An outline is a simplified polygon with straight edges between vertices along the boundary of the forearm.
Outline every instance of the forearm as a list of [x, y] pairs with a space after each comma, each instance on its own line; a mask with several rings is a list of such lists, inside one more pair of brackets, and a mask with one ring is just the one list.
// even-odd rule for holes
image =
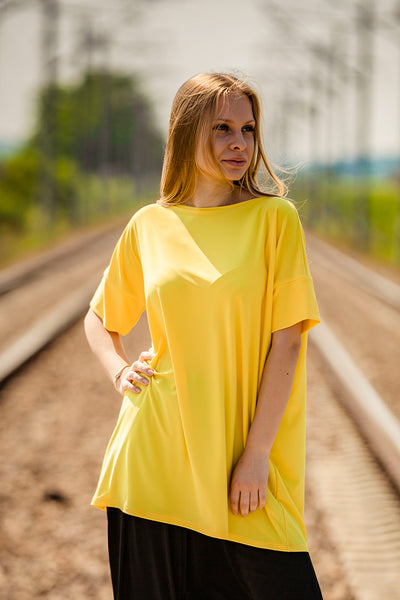
[[249, 433], [246, 445], [246, 451], [269, 455], [285, 411], [290, 395], [293, 383], [301, 345], [301, 325], [296, 325], [288, 329], [279, 331], [274, 334], [270, 351], [264, 366], [255, 415]]
[[103, 325], [102, 321], [91, 308], [87, 314], [84, 321], [85, 331], [90, 347], [101, 363], [111, 380], [114, 381], [114, 375], [120, 368], [129, 363], [129, 361], [122, 344], [119, 334], [106, 330]]

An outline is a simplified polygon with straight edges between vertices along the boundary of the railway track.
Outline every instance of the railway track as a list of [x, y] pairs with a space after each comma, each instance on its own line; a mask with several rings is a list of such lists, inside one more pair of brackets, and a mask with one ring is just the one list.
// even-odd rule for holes
[[[45, 252], [4, 269], [0, 271], [0, 296], [25, 285], [30, 281], [41, 278], [54, 271], [55, 267], [61, 268], [66, 264], [70, 264], [75, 258], [80, 256], [89, 248], [99, 242], [102, 242], [104, 238], [110, 235], [110, 226], [98, 229], [89, 233], [85, 233], [74, 236], [63, 243], [58, 245], [51, 251]], [[122, 227], [119, 225], [111, 229], [111, 234], [115, 231], [119, 231]]]
[[[330, 551], [337, 552], [343, 572], [342, 576], [350, 588], [340, 596], [340, 600], [376, 600], [381, 597], [387, 600], [398, 600], [400, 596], [400, 500], [398, 491], [391, 483], [375, 456], [373, 447], [361, 436], [356, 424], [350, 417], [340, 399], [341, 392], [337, 385], [333, 389], [331, 377], [325, 377], [325, 364], [312, 344], [309, 356], [309, 390], [307, 453], [307, 488], [312, 491], [313, 501], [308, 518], [313, 519], [313, 509], [321, 512], [324, 535], [330, 540]], [[310, 549], [318, 573], [324, 573], [320, 544], [313, 550], [312, 529], [310, 533]], [[308, 528], [306, 500], [306, 523]], [[326, 588], [322, 579], [321, 586]]]
[[[341, 330], [337, 336], [326, 324], [315, 329], [311, 336], [310, 432], [319, 432], [311, 437], [309, 456], [309, 480], [321, 509], [327, 516], [325, 520], [341, 558], [354, 598], [364, 600], [382, 595], [388, 600], [400, 598], [400, 505], [399, 492], [400, 438], [398, 421], [380, 392], [365, 377], [366, 369], [355, 364], [352, 348], [344, 348], [346, 339]], [[51, 255], [26, 276], [8, 276], [15, 283], [4, 285], [0, 302], [0, 309], [21, 306], [19, 298], [30, 294], [35, 309], [27, 332], [26, 322], [13, 338], [6, 334], [7, 343], [0, 347], [0, 382], [10, 379], [13, 373], [21, 373], [21, 366], [80, 317], [86, 310], [88, 301], [106, 263], [120, 229], [108, 234], [104, 233], [79, 247], [68, 259], [68, 252]], [[347, 279], [347, 285], [360, 289], [371, 304], [370, 296], [393, 317], [399, 314], [400, 287], [391, 281], [379, 279], [371, 272], [329, 247], [310, 237], [308, 241], [314, 278], [318, 297], [323, 296], [321, 311], [324, 319], [326, 295], [335, 304], [331, 289], [326, 290], [326, 276], [336, 290], [338, 281]], [[35, 285], [50, 278], [52, 282], [47, 302], [35, 302]], [[331, 324], [333, 310], [327, 307], [327, 322]], [[340, 288], [342, 292], [345, 285], [342, 281]], [[63, 297], [60, 301], [60, 284]], [[374, 541], [371, 553], [371, 536]], [[347, 414], [352, 409], [351, 420]], [[47, 294], [42, 290], [39, 297]]]
[[0, 330], [2, 334], [0, 340], [0, 382], [5, 380], [82, 315], [99, 280], [108, 258], [122, 229], [122, 225], [118, 224], [84, 236], [79, 236], [44, 254], [0, 272]]
[[[324, 367], [329, 373], [332, 385], [340, 390], [339, 397], [346, 410], [352, 417], [360, 431], [371, 446], [376, 457], [388, 473], [393, 483], [400, 492], [400, 422], [388, 407], [384, 400], [374, 388], [345, 347], [326, 324], [323, 323], [310, 334], [311, 341], [317, 349]], [[400, 315], [400, 286], [393, 282], [371, 271], [318, 239], [313, 238], [311, 246], [318, 262], [325, 270], [334, 272], [356, 284], [368, 294], [375, 296], [379, 302], [385, 303]], [[400, 359], [400, 348], [396, 360]]]
[[[318, 499], [318, 505], [326, 516], [325, 526], [337, 550], [353, 596], [358, 600], [375, 600], [380, 597], [390, 600], [398, 600], [400, 596], [400, 443], [398, 379], [400, 316], [400, 286], [380, 276], [310, 235], [308, 241], [312, 269], [323, 320], [327, 319], [331, 329], [324, 323], [313, 330], [310, 336], [311, 345], [309, 359], [309, 394], [310, 400], [308, 446], [308, 482]], [[392, 382], [386, 388], [385, 384], [391, 371], [396, 371], [397, 384]], [[350, 295], [357, 287], [360, 291], [358, 300], [351, 306]], [[354, 343], [361, 327], [365, 335], [361, 336], [364, 343]], [[374, 315], [374, 319], [366, 319], [365, 307]], [[382, 343], [390, 347], [386, 355], [380, 348]], [[376, 363], [383, 359], [384, 363], [378, 368]], [[379, 391], [372, 385], [370, 379], [374, 380]], [[394, 349], [389, 345], [392, 334]]]

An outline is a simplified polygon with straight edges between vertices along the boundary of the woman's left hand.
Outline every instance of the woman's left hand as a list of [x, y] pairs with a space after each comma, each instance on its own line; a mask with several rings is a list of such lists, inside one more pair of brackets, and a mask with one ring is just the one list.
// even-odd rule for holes
[[269, 467], [269, 459], [268, 454], [245, 450], [235, 467], [231, 478], [229, 498], [232, 512], [235, 515], [241, 514], [244, 517], [258, 508], [263, 508], [266, 504]]

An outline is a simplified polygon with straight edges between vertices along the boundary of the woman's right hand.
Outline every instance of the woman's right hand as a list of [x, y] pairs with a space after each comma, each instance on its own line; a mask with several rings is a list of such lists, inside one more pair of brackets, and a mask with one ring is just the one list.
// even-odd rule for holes
[[116, 386], [119, 392], [123, 395], [125, 391], [130, 391], [134, 393], [139, 393], [143, 390], [135, 384], [148, 385], [149, 381], [144, 375], [149, 377], [153, 376], [154, 370], [146, 363], [154, 358], [155, 354], [150, 351], [142, 351], [138, 359], [129, 366], [129, 365], [124, 369], [119, 378]]

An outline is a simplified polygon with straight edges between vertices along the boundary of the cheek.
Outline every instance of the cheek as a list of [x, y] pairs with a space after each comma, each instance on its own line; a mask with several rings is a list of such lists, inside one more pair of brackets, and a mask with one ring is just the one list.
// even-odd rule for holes
[[255, 141], [253, 136], [251, 136], [251, 138], [248, 143], [248, 148], [249, 158], [251, 158], [253, 156], [255, 148]]
[[212, 145], [215, 157], [218, 158], [218, 157], [224, 150], [226, 146], [226, 142], [225, 144], [221, 136], [217, 136], [213, 141]]

